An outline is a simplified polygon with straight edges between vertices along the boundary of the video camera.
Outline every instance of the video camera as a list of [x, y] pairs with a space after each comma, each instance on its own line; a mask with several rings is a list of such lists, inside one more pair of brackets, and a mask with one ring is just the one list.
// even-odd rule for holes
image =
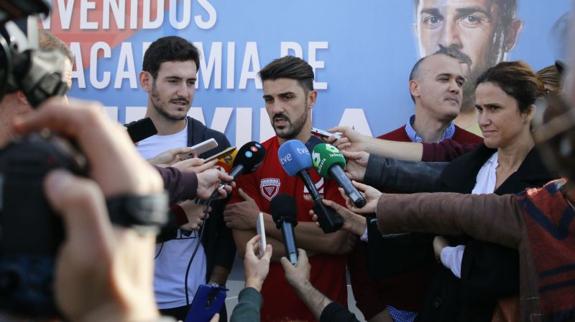
[[5, 94], [21, 90], [25, 95], [31, 105], [35, 108], [50, 97], [64, 95], [69, 89], [63, 79], [62, 70], [66, 57], [57, 51], [50, 51], [38, 50], [38, 19], [34, 14], [48, 14], [50, 5], [42, 0], [10, 0], [0, 2], [0, 101]]
[[[13, 141], [0, 149], [0, 311], [35, 316], [54, 316], [58, 315], [52, 291], [55, 255], [64, 238], [64, 230], [61, 220], [55, 215], [44, 196], [43, 181], [46, 174], [53, 169], [62, 168], [76, 174], [86, 174], [85, 158], [71, 147], [70, 142], [49, 134], [33, 134]], [[38, 50], [38, 14], [48, 15], [50, 7], [49, 2], [42, 0], [0, 0], [0, 101], [8, 94], [21, 90], [32, 107], [37, 107], [48, 98], [65, 94], [67, 87], [63, 77], [64, 53]]]

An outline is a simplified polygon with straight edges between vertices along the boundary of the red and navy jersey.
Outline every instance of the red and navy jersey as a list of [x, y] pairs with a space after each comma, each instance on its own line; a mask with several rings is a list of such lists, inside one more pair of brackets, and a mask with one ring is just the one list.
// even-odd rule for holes
[[[237, 186], [254, 199], [262, 212], [270, 213], [270, 202], [272, 198], [281, 193], [291, 195], [296, 201], [298, 222], [309, 222], [313, 221], [308, 211], [314, 206], [312, 202], [303, 196], [308, 193], [301, 178], [288, 176], [281, 166], [278, 156], [279, 142], [277, 137], [273, 137], [262, 144], [267, 152], [262, 165], [253, 173], [240, 176], [236, 182]], [[279, 262], [271, 262], [270, 270], [262, 289], [262, 295], [264, 299], [261, 314], [262, 321], [283, 321], [287, 320], [308, 321], [315, 321], [312, 314], [299, 299], [291, 287], [287, 284], [283, 269]], [[310, 257], [311, 270], [310, 277], [311, 284], [331, 299], [347, 307], [347, 297], [345, 271], [346, 256], [340, 255], [326, 255], [318, 254]], [[336, 181], [321, 178], [313, 168], [308, 171], [319, 192], [327, 199], [344, 204], [344, 200], [339, 193]], [[242, 201], [241, 197], [235, 192], [231, 198], [230, 203]]]

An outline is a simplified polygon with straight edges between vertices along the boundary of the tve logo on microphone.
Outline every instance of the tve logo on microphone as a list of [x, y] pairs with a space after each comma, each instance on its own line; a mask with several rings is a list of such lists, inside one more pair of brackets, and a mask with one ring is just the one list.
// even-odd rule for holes
[[306, 160], [311, 159], [311, 155], [304, 143], [298, 140], [290, 140], [283, 143], [278, 152], [280, 162], [282, 166], [292, 162], [297, 159], [302, 160]]

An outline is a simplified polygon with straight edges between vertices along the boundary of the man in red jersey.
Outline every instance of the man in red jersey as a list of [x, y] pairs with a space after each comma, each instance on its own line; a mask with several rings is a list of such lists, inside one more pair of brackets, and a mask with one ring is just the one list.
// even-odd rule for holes
[[[271, 199], [279, 193], [290, 195], [296, 199], [298, 224], [295, 228], [296, 244], [310, 254], [311, 271], [310, 282], [329, 298], [347, 307], [347, 298], [345, 272], [346, 258], [344, 254], [352, 249], [354, 238], [342, 231], [326, 234], [312, 221], [309, 211], [313, 206], [302, 179], [288, 176], [282, 168], [278, 158], [278, 147], [287, 140], [296, 139], [307, 143], [308, 147], [320, 140], [311, 136], [311, 114], [318, 93], [313, 90], [314, 71], [307, 62], [295, 57], [287, 56], [273, 61], [261, 70], [259, 74], [263, 82], [264, 100], [268, 114], [276, 135], [262, 144], [266, 150], [266, 156], [261, 166], [254, 173], [242, 176], [237, 179], [237, 188], [224, 213], [224, 219], [233, 232], [239, 254], [244, 255], [246, 242], [256, 234], [256, 217], [260, 211], [264, 213], [267, 240], [273, 247], [272, 263], [269, 274], [262, 288], [264, 303], [261, 313], [262, 321], [315, 321], [313, 316], [286, 281], [279, 259], [285, 255], [281, 231], [276, 228], [269, 213]], [[310, 175], [320, 193], [329, 199], [333, 198], [343, 204], [344, 202], [338, 191], [336, 181], [321, 179], [314, 169], [310, 169]]]
[[[369, 256], [369, 267], [379, 267], [368, 271], [366, 266], [367, 246], [363, 243], [358, 244], [349, 261], [352, 285], [358, 307], [369, 322], [385, 321], [386, 315], [383, 311], [387, 308], [389, 315], [396, 321], [409, 322], [413, 321], [422, 304], [433, 270], [434, 260], [429, 238], [409, 235], [370, 241], [370, 243], [378, 243], [385, 251], [379, 256]], [[450, 48], [441, 47], [439, 51], [418, 61], [411, 70], [409, 81], [409, 90], [415, 105], [415, 113], [404, 126], [378, 137], [391, 141], [436, 143], [449, 139], [462, 143], [482, 143], [481, 138], [455, 125], [453, 121], [459, 113], [463, 99], [463, 89], [470, 63], [467, 57]]]

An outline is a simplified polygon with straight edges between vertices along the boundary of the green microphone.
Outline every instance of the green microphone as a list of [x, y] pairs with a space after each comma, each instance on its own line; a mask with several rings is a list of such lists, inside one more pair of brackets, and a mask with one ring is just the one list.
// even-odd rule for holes
[[331, 178], [335, 179], [339, 186], [344, 189], [345, 194], [347, 195], [355, 206], [359, 208], [365, 206], [366, 200], [362, 194], [357, 190], [345, 173], [343, 169], [346, 165], [345, 157], [342, 154], [335, 146], [326, 143], [316, 144], [313, 150], [312, 157], [313, 164], [320, 176], [327, 178]]

